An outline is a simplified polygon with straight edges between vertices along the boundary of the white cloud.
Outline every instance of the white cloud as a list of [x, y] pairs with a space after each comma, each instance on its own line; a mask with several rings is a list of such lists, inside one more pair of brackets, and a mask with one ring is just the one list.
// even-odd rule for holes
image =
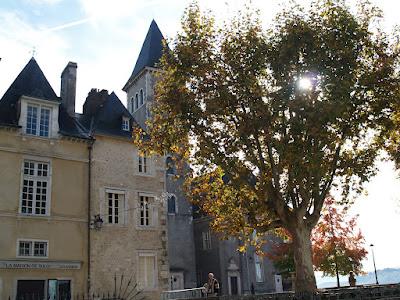
[[47, 77], [57, 92], [58, 83], [51, 80], [59, 77], [61, 70], [60, 63], [62, 64], [66, 61], [65, 57], [65, 53], [68, 46], [65, 40], [60, 35], [53, 33], [44, 31], [26, 22], [22, 17], [15, 13], [11, 12], [0, 12], [0, 22], [2, 25], [0, 29], [0, 44], [2, 45], [0, 55], [2, 59], [0, 62], [0, 95], [2, 95], [24, 66], [28, 61], [35, 50], [35, 56]]
[[145, 7], [154, 6], [163, 2], [164, 1], [158, 0], [149, 1], [129, 0], [116, 0], [112, 1], [106, 0], [80, 0], [81, 5], [83, 10], [88, 17], [96, 19], [97, 21], [101, 21], [102, 17], [105, 22], [109, 18], [113, 19], [118, 18], [122, 18], [133, 15], [138, 12], [138, 10]]
[[64, 0], [24, 0], [25, 3], [33, 5], [54, 5], [59, 3]]

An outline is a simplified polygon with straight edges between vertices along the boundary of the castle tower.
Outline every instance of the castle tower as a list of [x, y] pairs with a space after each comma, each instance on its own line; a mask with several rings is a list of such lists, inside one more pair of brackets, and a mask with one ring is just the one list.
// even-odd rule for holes
[[163, 44], [164, 38], [156, 22], [153, 19], [146, 36], [139, 55], [131, 75], [123, 89], [127, 94], [127, 101], [128, 109], [134, 117], [141, 127], [145, 127], [145, 121], [149, 116], [150, 106], [154, 98], [155, 73], [158, 73], [157, 64], [162, 56], [163, 50]]
[[[180, 289], [196, 287], [195, 248], [194, 241], [192, 206], [186, 199], [182, 190], [183, 179], [176, 176], [179, 171], [174, 168], [172, 159], [166, 156], [165, 167], [166, 184], [165, 188], [168, 195], [167, 211], [168, 215], [168, 253], [170, 269], [170, 289]], [[128, 109], [131, 113], [139, 125], [145, 128], [145, 122], [150, 116], [150, 108], [154, 99], [154, 91], [156, 80], [156, 74], [161, 71], [156, 67], [163, 53], [164, 38], [159, 28], [154, 20], [151, 23], [132, 73], [123, 89], [127, 94], [127, 99]]]

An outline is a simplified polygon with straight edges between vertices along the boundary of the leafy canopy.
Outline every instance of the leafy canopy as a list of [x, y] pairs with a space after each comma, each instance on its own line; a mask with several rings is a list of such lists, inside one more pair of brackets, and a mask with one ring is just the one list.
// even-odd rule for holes
[[[218, 28], [211, 13], [203, 13], [195, 2], [188, 7], [182, 19], [182, 30], [172, 42], [172, 50], [165, 54], [160, 65], [161, 70], [151, 120], [148, 124], [146, 133], [138, 129], [135, 133], [137, 145], [146, 150], [158, 153], [173, 153], [190, 162], [194, 170], [193, 177], [187, 178], [188, 196], [199, 203], [202, 209], [214, 217], [214, 228], [229, 235], [236, 234], [247, 240], [255, 228], [260, 235], [272, 228], [283, 226], [292, 232], [301, 227], [311, 231], [317, 222], [325, 199], [334, 182], [339, 184], [345, 200], [350, 190], [360, 191], [363, 183], [374, 174], [373, 163], [380, 146], [375, 139], [381, 132], [382, 121], [388, 118], [387, 104], [394, 100], [399, 84], [399, 77], [395, 70], [398, 55], [389, 37], [375, 25], [380, 12], [366, 2], [360, 2], [358, 14], [352, 14], [342, 0], [316, 0], [309, 11], [295, 5], [281, 12], [268, 30], [264, 30], [256, 12], [246, 9]], [[141, 139], [146, 134], [152, 138]]]

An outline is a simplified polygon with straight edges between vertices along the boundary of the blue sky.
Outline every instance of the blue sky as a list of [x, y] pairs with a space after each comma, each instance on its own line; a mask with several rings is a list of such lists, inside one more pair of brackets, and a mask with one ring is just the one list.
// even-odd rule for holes
[[[78, 62], [77, 103], [77, 111], [81, 111], [85, 97], [91, 88], [102, 88], [115, 91], [121, 100], [126, 104], [125, 93], [121, 90], [133, 69], [139, 51], [151, 21], [155, 19], [164, 35], [169, 38], [173, 37], [179, 28], [180, 19], [189, 0], [30, 0], [1, 0], [0, 5], [0, 89], [1, 96], [31, 57], [34, 48], [36, 59], [55, 90], [59, 95], [60, 75], [68, 61]], [[366, 237], [367, 244], [374, 243], [378, 268], [389, 267], [400, 267], [400, 240], [397, 230], [400, 226], [400, 182], [390, 162], [378, 163], [379, 173], [366, 187], [367, 194], [360, 196], [352, 210], [360, 215], [360, 225]], [[231, 15], [248, 0], [200, 0], [200, 5], [204, 8], [211, 9], [219, 21]], [[264, 26], [268, 27], [274, 14], [279, 11], [280, 5], [289, 2], [276, 0], [253, 0], [252, 3], [260, 9]], [[374, 0], [383, 10], [385, 17], [384, 26], [388, 29], [395, 25], [400, 9], [400, 2], [395, 0]], [[372, 270], [372, 263], [370, 259], [365, 262], [365, 270]], [[349, 1], [350, 5], [354, 8], [354, 1]], [[307, 5], [309, 0], [300, 1]]]

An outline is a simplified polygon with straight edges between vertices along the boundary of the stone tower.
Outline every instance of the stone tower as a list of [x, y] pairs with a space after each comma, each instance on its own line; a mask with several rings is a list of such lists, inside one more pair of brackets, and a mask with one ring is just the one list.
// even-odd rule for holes
[[[171, 157], [167, 156], [165, 159], [165, 169], [166, 183], [165, 187], [168, 197], [168, 208], [167, 212], [168, 228], [168, 251], [170, 270], [170, 289], [179, 289], [196, 287], [196, 281], [195, 252], [192, 208], [191, 204], [187, 201], [182, 191], [183, 180], [178, 178]], [[145, 121], [150, 117], [150, 108], [153, 103], [154, 97], [154, 89], [156, 81], [156, 75], [160, 72], [157, 65], [162, 55], [164, 38], [154, 19], [151, 23], [132, 73], [123, 89], [127, 94], [127, 101], [128, 109], [131, 113], [139, 125], [145, 128]]]

